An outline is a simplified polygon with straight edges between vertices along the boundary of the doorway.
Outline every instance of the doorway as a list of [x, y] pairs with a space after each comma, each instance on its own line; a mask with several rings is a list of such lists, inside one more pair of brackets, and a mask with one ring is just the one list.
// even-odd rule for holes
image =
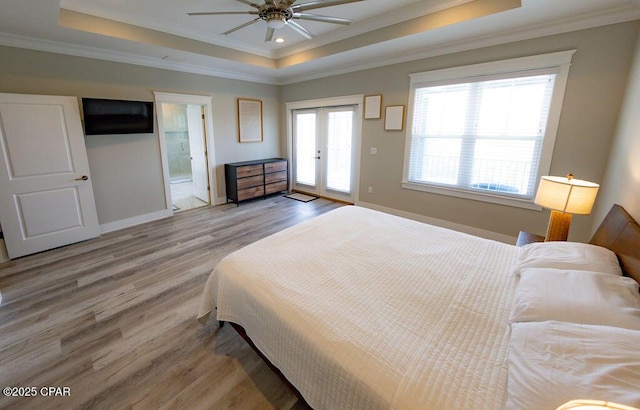
[[172, 208], [175, 213], [204, 206], [210, 205], [205, 149], [205, 138], [202, 106], [198, 105], [185, 104], [161, 103], [163, 127], [167, 152]]
[[296, 191], [351, 203], [357, 198], [358, 186], [360, 139], [361, 118], [360, 113], [362, 97], [356, 96], [336, 99], [293, 103], [288, 104], [290, 128], [290, 155], [292, 159], [292, 189]]
[[355, 107], [351, 106], [339, 107], [319, 108], [293, 111], [293, 135], [294, 167], [293, 172], [294, 190], [299, 190], [321, 196], [353, 202], [353, 148]]
[[215, 179], [212, 166], [209, 162], [210, 152], [211, 128], [211, 99], [207, 97], [177, 94], [155, 93], [158, 106], [158, 119], [160, 134], [160, 141], [167, 203], [167, 207], [174, 213], [210, 205], [214, 202], [215, 192], [211, 190], [211, 181]]

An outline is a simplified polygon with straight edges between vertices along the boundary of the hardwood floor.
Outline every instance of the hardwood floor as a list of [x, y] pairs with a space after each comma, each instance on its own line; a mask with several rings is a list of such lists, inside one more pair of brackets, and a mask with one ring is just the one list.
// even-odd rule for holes
[[[295, 397], [229, 325], [219, 329], [214, 319], [203, 327], [195, 318], [200, 296], [209, 273], [223, 256], [252, 242], [342, 205], [322, 199], [304, 203], [279, 196], [242, 204], [238, 207], [232, 204], [191, 210], [166, 219], [103, 235], [99, 238], [0, 264], [0, 287], [3, 298], [0, 310], [0, 387], [36, 387], [37, 397], [0, 397], [0, 408], [66, 409], [79, 408], [106, 409], [287, 409], [300, 406]], [[43, 397], [41, 387], [68, 387], [71, 395], [64, 397]]]

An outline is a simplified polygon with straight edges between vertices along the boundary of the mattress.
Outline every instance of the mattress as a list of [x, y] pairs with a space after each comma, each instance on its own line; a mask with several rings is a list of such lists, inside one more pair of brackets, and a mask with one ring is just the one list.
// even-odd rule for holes
[[519, 248], [359, 207], [345, 206], [251, 244], [223, 259], [211, 274], [205, 287], [198, 316], [202, 321], [216, 308], [217, 320], [234, 322], [242, 326], [256, 345], [281, 371], [314, 409], [398, 409], [431, 408], [501, 409], [506, 403], [509, 334], [508, 319], [513, 302], [517, 281], [511, 270], [520, 252]]

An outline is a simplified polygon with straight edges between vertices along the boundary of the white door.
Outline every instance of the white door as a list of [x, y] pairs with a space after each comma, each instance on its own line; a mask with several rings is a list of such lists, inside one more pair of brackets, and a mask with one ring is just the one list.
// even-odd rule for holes
[[187, 105], [187, 116], [189, 140], [192, 173], [193, 189], [193, 195], [206, 203], [210, 203], [207, 162], [206, 141], [206, 135], [204, 125], [204, 116], [202, 106], [198, 105]]
[[99, 236], [99, 228], [83, 133], [80, 119], [77, 97], [6, 94], [0, 94], [0, 220], [9, 257], [14, 258]]
[[354, 202], [355, 166], [354, 155], [355, 121], [356, 107], [351, 106], [293, 110], [293, 189], [300, 191], [349, 202]]

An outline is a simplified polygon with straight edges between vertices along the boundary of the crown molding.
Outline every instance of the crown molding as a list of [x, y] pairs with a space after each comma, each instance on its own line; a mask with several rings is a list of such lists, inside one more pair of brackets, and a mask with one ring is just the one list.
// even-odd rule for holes
[[279, 85], [278, 78], [249, 74], [236, 71], [218, 69], [203, 65], [190, 64], [175, 60], [149, 57], [139, 55], [65, 43], [14, 35], [0, 32], [0, 45], [46, 52], [129, 64], [209, 76], [275, 85]]
[[333, 70], [321, 69], [317, 71], [299, 75], [292, 75], [277, 84], [286, 85], [364, 70], [413, 61], [449, 54], [514, 42], [554, 35], [636, 20], [640, 18], [640, 0], [632, 0], [634, 4], [619, 8], [546, 23], [521, 27], [517, 30], [510, 30], [477, 37], [472, 40], [467, 39], [450, 42], [433, 47], [406, 50], [402, 52], [380, 58], [374, 58], [366, 60], [361, 60], [353, 64], [344, 64]]
[[510, 30], [474, 38], [455, 41], [431, 47], [408, 50], [378, 58], [372, 58], [346, 64], [334, 63], [335, 69], [319, 69], [298, 75], [285, 74], [288, 70], [275, 71], [273, 76], [244, 73], [238, 70], [226, 70], [213, 68], [207, 65], [190, 64], [179, 61], [141, 56], [139, 55], [28, 37], [0, 32], [0, 45], [109, 61], [231, 79], [274, 85], [285, 85], [363, 70], [480, 48], [596, 27], [640, 19], [640, 0], [631, 0], [627, 5], [608, 10], [540, 24], [521, 27], [516, 30]]

